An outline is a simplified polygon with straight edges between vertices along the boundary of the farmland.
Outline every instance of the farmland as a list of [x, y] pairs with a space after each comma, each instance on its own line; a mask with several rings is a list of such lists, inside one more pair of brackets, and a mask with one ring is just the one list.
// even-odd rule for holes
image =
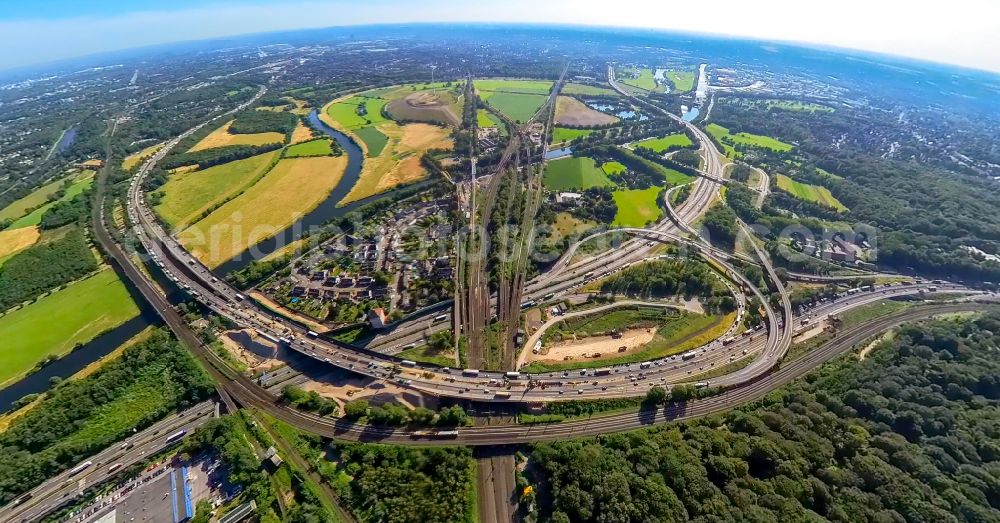
[[193, 152], [213, 148], [234, 145], [252, 145], [254, 146], [275, 143], [281, 143], [285, 141], [285, 135], [277, 132], [271, 132], [244, 134], [238, 134], [230, 133], [229, 130], [234, 121], [229, 121], [205, 137], [192, 147], [188, 152]]
[[30, 212], [34, 209], [47, 203], [49, 198], [54, 196], [65, 183], [66, 178], [61, 178], [36, 189], [27, 195], [13, 202], [6, 207], [0, 210], [0, 221], [5, 220], [15, 220]]
[[14, 229], [38, 225], [46, 211], [58, 202], [67, 201], [90, 188], [94, 180], [94, 171], [87, 170], [77, 175], [66, 189], [60, 198], [44, 204], [14, 221], [7, 229]]
[[85, 343], [104, 331], [113, 328], [138, 315], [139, 311], [125, 287], [118, 279], [114, 271], [107, 269], [85, 279], [71, 284], [20, 309], [11, 312], [0, 318], [0, 339], [6, 340], [4, 350], [0, 355], [0, 386], [28, 372], [39, 362], [48, 356], [65, 354], [78, 343]]
[[347, 161], [346, 156], [335, 157], [296, 158], [280, 160], [269, 173], [239, 196], [227, 202], [203, 219], [183, 230], [178, 236], [179, 241], [207, 265], [214, 268], [253, 245], [279, 232], [321, 203], [342, 178]]
[[322, 156], [328, 156], [333, 155], [332, 140], [325, 138], [304, 142], [288, 147], [285, 152], [285, 158], [309, 157]]
[[33, 245], [39, 240], [40, 236], [39, 228], [36, 226], [31, 226], [14, 229], [0, 231], [0, 268], [6, 259], [23, 250]]
[[330, 104], [326, 110], [327, 114], [348, 130], [356, 130], [366, 126], [377, 124], [387, 120], [382, 114], [382, 109], [386, 103], [386, 99], [358, 95]]
[[695, 74], [693, 70], [668, 70], [663, 72], [663, 77], [670, 81], [674, 87], [673, 91], [680, 92], [685, 92], [690, 91], [694, 88], [695, 80]]
[[559, 127], [554, 127], [552, 134], [551, 143], [555, 144], [567, 142], [581, 136], [587, 136], [594, 132], [593, 130], [585, 129], [574, 129]]
[[340, 203], [345, 204], [391, 189], [401, 184], [408, 183], [424, 178], [427, 173], [420, 162], [420, 156], [429, 149], [449, 149], [454, 146], [447, 129], [429, 124], [417, 123], [400, 126], [394, 122], [385, 122], [378, 127], [386, 136], [387, 142], [380, 154], [374, 157], [369, 153], [369, 159], [364, 162], [360, 178], [350, 192]]
[[163, 142], [151, 145], [124, 158], [122, 162], [122, 169], [129, 171], [136, 167], [137, 165], [157, 152], [164, 145]]
[[677, 133], [662, 137], [646, 139], [636, 143], [634, 147], [643, 147], [652, 150], [657, 153], [662, 153], [672, 147], [677, 148], [692, 146], [693, 144], [689, 137], [683, 133]]
[[546, 101], [548, 95], [536, 94], [526, 94], [507, 92], [494, 92], [488, 99], [489, 104], [516, 122], [524, 123], [530, 119], [535, 113]]
[[500, 123], [490, 112], [484, 109], [477, 109], [477, 126], [480, 128], [489, 128], [498, 127]]
[[543, 179], [543, 183], [548, 189], [555, 190], [584, 189], [592, 187], [613, 185], [603, 170], [597, 166], [594, 160], [588, 157], [570, 157], [551, 161], [546, 164]]
[[779, 174], [776, 181], [778, 188], [783, 191], [797, 198], [807, 201], [815, 203], [843, 212], [849, 210], [825, 187], [802, 183], [794, 180], [785, 175]]
[[369, 158], [380, 156], [388, 141], [388, 137], [374, 126], [366, 126], [354, 130], [354, 134], [358, 136], [363, 142]]
[[159, 204], [154, 207], [159, 216], [172, 227], [183, 228], [201, 218], [203, 214], [229, 199], [234, 197], [252, 185], [264, 175], [278, 157], [279, 150], [235, 161], [201, 170], [172, 175], [167, 182], [159, 190], [163, 195]]
[[731, 158], [738, 154], [732, 144], [740, 144], [757, 147], [766, 148], [782, 152], [790, 151], [794, 146], [771, 137], [742, 132], [734, 135], [730, 133], [728, 129], [717, 124], [713, 123], [706, 126], [705, 130], [712, 135], [722, 143], [725, 149], [726, 155]]
[[658, 196], [662, 188], [653, 186], [645, 189], [618, 190], [612, 194], [618, 209], [612, 225], [627, 227], [644, 227], [648, 222], [658, 220], [663, 213], [658, 204]]
[[594, 110], [582, 102], [575, 98], [567, 96], [557, 96], [555, 119], [556, 125], [565, 125], [581, 127], [610, 125], [619, 121], [617, 117]]
[[299, 121], [292, 133], [290, 143], [295, 144], [312, 140], [314, 136], [313, 130], [301, 121]]
[[594, 96], [611, 96], [616, 97], [620, 96], [618, 92], [606, 87], [602, 87], [575, 83], [566, 83], [561, 92], [562, 94], [571, 95]]
[[548, 95], [554, 82], [545, 80], [509, 79], [484, 79], [482, 80], [474, 80], [474, 88], [485, 98], [489, 98], [493, 92], [505, 92]]

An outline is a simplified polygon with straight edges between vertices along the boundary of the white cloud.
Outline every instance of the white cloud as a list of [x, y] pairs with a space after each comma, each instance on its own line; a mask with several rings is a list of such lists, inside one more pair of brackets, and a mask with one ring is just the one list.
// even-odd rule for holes
[[112, 17], [47, 20], [0, 21], [0, 47], [14, 51], [0, 55], [0, 68], [138, 46], [256, 32], [344, 25], [422, 21], [537, 22], [644, 27], [821, 44], [900, 55], [1000, 72], [1000, 4], [989, 0], [952, 0], [945, 5], [923, 1], [889, 2], [874, 0], [844, 0], [821, 2], [802, 0], [716, 0], [712, 2], [657, 0], [505, 0], [501, 2], [461, 2], [450, 0], [423, 0], [418, 10], [407, 0], [351, 1], [297, 0], [274, 5], [223, 5], [173, 11], [166, 10], [132, 13]]

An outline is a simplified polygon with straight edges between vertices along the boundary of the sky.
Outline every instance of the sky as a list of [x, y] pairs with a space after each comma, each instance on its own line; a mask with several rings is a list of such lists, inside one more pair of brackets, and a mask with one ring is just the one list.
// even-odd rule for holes
[[822, 45], [875, 52], [1000, 72], [1000, 0], [950, 0], [946, 2], [923, 0], [714, 0], [707, 2], [668, 0], [429, 0], [185, 0], [155, 1], [133, 0], [0, 0], [0, 70], [109, 51], [173, 42], [270, 31], [379, 23], [433, 22], [490, 22], [549, 23], [650, 28]]

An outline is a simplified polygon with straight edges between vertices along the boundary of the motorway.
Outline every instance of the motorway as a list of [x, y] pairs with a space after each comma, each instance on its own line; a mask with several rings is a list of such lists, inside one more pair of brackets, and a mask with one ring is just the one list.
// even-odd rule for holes
[[[16, 505], [12, 504], [0, 510], [0, 523], [19, 521], [37, 521], [69, 502], [88, 488], [106, 482], [130, 467], [167, 448], [166, 437], [183, 430], [191, 432], [213, 418], [216, 408], [215, 402], [204, 402], [189, 408], [181, 413], [172, 415], [119, 443], [87, 459], [93, 464], [75, 476], [68, 470], [50, 479], [27, 494], [30, 498]], [[115, 471], [109, 471], [110, 466], [116, 466]], [[18, 500], [26, 498], [23, 494]]]

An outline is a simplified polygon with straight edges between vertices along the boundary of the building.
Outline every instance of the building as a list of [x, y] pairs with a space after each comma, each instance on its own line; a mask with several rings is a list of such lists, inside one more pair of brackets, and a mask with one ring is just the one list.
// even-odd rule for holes
[[582, 199], [582, 194], [578, 193], [570, 192], [560, 192], [562, 193], [557, 193], [555, 197], [556, 203], [563, 203], [578, 202], [581, 197]]
[[367, 318], [372, 328], [381, 329], [385, 327], [389, 322], [383, 308], [379, 307], [380, 308], [374, 308], [368, 311]]

